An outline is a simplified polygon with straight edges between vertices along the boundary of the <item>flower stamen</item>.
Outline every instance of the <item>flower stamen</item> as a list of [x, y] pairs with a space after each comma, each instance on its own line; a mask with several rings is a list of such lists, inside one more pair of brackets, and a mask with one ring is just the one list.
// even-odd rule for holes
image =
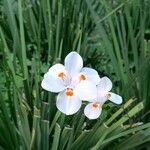
[[94, 109], [98, 107], [98, 104], [97, 103], [93, 103], [92, 106]]
[[85, 75], [81, 74], [79, 78], [81, 80], [79, 81], [85, 80], [86, 80], [86, 79]]
[[65, 73], [64, 72], [60, 72], [58, 75], [58, 77], [60, 77], [63, 81], [65, 77]]
[[106, 95], [108, 99], [109, 98], [111, 97], [111, 93], [107, 93]]
[[67, 89], [65, 93], [67, 96], [73, 96], [74, 95], [73, 90], [74, 89], [68, 88]]

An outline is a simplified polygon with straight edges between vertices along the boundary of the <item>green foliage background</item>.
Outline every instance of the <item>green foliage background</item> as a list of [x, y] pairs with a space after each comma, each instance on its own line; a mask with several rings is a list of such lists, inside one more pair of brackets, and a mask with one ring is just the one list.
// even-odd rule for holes
[[[95, 150], [116, 150], [143, 149], [150, 150], [150, 15], [149, 10], [150, 4], [150, 0], [17, 0], [1, 0], [0, 3], [0, 95], [0, 150], [29, 150], [33, 149], [40, 150], [84, 150], [88, 149]], [[55, 94], [50, 93], [43, 90], [40, 85], [43, 75], [51, 65], [59, 62], [63, 63], [64, 57], [71, 51], [76, 51], [80, 53], [84, 60], [84, 65], [95, 68], [99, 73], [101, 77], [108, 76], [114, 83], [113, 90], [123, 96], [124, 102], [120, 107], [108, 102], [104, 105], [101, 117], [97, 120], [91, 121], [86, 118], [83, 113], [83, 108], [76, 114], [72, 116], [66, 116], [57, 110], [55, 104]]]

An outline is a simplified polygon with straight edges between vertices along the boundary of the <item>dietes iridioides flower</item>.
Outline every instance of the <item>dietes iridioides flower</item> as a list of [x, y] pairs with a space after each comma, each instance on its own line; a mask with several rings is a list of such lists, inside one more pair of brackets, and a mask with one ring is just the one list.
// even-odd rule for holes
[[97, 119], [100, 115], [102, 111], [102, 105], [108, 100], [109, 100], [114, 103], [117, 104], [121, 104], [122, 102], [122, 97], [114, 93], [110, 92], [110, 91], [112, 88], [112, 83], [110, 79], [106, 77], [102, 77], [104, 78], [101, 78], [99, 84], [97, 86], [97, 98], [95, 99], [88, 100], [91, 102], [85, 107], [84, 112], [85, 116], [89, 118], [90, 119]]
[[60, 64], [56, 64], [50, 68], [46, 74], [45, 73], [44, 78], [41, 84], [42, 88], [48, 91], [56, 93], [59, 93], [57, 97], [56, 105], [58, 109], [62, 112], [67, 115], [71, 115], [77, 112], [80, 108], [83, 100], [91, 99], [95, 99], [97, 95], [96, 84], [94, 84], [100, 81], [100, 80], [99, 76], [96, 70], [87, 67], [83, 67], [83, 61], [80, 55], [76, 52], [71, 52], [66, 56], [65, 60], [64, 65]]

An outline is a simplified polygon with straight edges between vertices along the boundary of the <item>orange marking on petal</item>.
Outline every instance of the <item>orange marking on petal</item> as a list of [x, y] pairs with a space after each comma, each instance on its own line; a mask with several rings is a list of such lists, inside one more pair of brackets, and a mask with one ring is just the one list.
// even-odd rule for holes
[[62, 79], [66, 78], [65, 77], [65, 73], [64, 72], [60, 72], [58, 75], [58, 77], [60, 77]]
[[97, 103], [93, 103], [92, 106], [93, 108], [97, 108], [98, 106], [98, 104]]
[[73, 90], [74, 89], [68, 88], [67, 89], [65, 94], [68, 96], [73, 96], [74, 95]]
[[86, 80], [86, 79], [85, 75], [81, 74], [79, 78], [81, 82], [81, 80]]
[[111, 93], [107, 93], [106, 95], [109, 99], [111, 97]]

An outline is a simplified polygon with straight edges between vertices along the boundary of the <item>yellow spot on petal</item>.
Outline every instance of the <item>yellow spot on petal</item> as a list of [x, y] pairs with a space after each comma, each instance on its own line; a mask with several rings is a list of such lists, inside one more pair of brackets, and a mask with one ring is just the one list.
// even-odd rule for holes
[[112, 96], [111, 93], [107, 93], [106, 95], [108, 99], [109, 98]]
[[97, 108], [98, 106], [98, 104], [97, 103], [93, 103], [92, 106], [93, 108]]
[[66, 93], [65, 91], [66, 96], [73, 96], [74, 95], [73, 90], [74, 89], [68, 88], [67, 87]]
[[86, 80], [86, 79], [85, 75], [81, 74], [79, 77], [80, 81], [85, 80]]
[[66, 78], [65, 77], [65, 73], [64, 72], [60, 72], [58, 75], [58, 77], [60, 77], [62, 79]]

